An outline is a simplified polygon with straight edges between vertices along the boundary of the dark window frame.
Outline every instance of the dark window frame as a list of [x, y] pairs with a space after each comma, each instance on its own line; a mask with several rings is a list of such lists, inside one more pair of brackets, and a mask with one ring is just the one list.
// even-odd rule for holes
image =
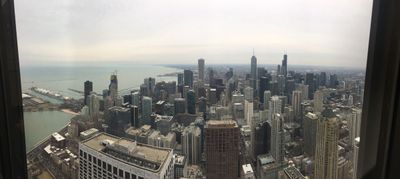
[[[373, 7], [367, 67], [365, 94], [361, 127], [361, 136], [358, 166], [358, 178], [395, 178], [400, 168], [396, 163], [400, 158], [399, 150], [400, 150], [400, 105], [400, 76], [399, 71], [400, 47], [400, 25], [399, 21], [400, 15], [400, 2], [397, 0], [374, 0]], [[21, 92], [21, 85], [15, 21], [14, 2], [11, 0], [0, 0], [0, 145], [0, 178], [27, 178], [26, 157], [23, 115]]]

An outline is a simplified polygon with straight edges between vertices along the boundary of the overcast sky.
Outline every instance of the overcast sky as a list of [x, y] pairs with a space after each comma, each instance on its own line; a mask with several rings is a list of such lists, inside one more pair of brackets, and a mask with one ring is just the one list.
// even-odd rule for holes
[[321, 0], [220, 0], [88, 0], [15, 0], [20, 61], [22, 65], [37, 64], [45, 62], [56, 64], [99, 63], [104, 62], [129, 61], [137, 63], [164, 64], [170, 63], [195, 64], [198, 58], [204, 58], [207, 63], [219, 64], [224, 63], [235, 63], [242, 64], [249, 63], [254, 48], [259, 64], [275, 64], [280, 63], [284, 52], [288, 53], [288, 64], [324, 65], [365, 67], [367, 52], [372, 5], [372, 0], [335, 0], [331, 1]]

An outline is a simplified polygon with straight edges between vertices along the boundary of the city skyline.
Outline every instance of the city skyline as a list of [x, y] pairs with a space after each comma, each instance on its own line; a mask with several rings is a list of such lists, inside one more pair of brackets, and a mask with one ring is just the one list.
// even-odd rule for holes
[[185, 2], [181, 1], [153, 2], [122, 1], [112, 4], [102, 1], [98, 2], [48, 1], [34, 2], [19, 0], [16, 4], [16, 17], [21, 65], [32, 64], [43, 62], [71, 64], [101, 62], [132, 62], [140, 64], [161, 64], [170, 63], [181, 64], [195, 59], [202, 58], [206, 59], [208, 64], [242, 64], [247, 62], [254, 48], [259, 64], [279, 64], [282, 59], [282, 54], [287, 52], [292, 64], [296, 65], [305, 64], [327, 66], [338, 66], [365, 67], [366, 62], [372, 2], [359, 0], [350, 2], [342, 1], [329, 2], [311, 1], [304, 2], [298, 1], [267, 2], [261, 1], [241, 3], [223, 2]]

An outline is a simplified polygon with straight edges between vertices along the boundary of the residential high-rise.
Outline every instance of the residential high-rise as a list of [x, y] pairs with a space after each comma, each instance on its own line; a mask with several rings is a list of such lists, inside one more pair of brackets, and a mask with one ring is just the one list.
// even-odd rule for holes
[[151, 125], [151, 121], [152, 105], [152, 98], [145, 96], [142, 99], [142, 118], [141, 125], [148, 124], [146, 125]]
[[205, 142], [206, 164], [206, 177], [210, 179], [227, 179], [238, 178], [239, 174], [239, 143], [240, 131], [238, 126], [235, 121], [231, 120], [208, 120], [204, 129], [205, 133]]
[[314, 97], [314, 112], [318, 113], [322, 112], [324, 108], [323, 105], [324, 96], [322, 91], [321, 90], [317, 90], [316, 92], [315, 90]]
[[256, 95], [257, 93], [257, 78], [258, 80], [257, 73], [257, 59], [254, 55], [253, 53], [253, 56], [251, 58], [251, 72], [250, 76], [251, 86], [253, 89], [253, 95]]
[[118, 178], [126, 178], [135, 179], [140, 178], [162, 179], [166, 178], [170, 179], [174, 179], [174, 166], [172, 149], [160, 148], [144, 144], [138, 143], [129, 139], [121, 138], [105, 133], [99, 133], [79, 143], [79, 178], [95, 178], [99, 179]]
[[184, 70], [184, 85], [186, 86], [190, 86], [188, 87], [193, 88], [193, 72], [190, 70]]
[[183, 85], [184, 83], [184, 74], [182, 73], [178, 73], [178, 85]]
[[315, 152], [316, 144], [316, 134], [317, 130], [318, 116], [315, 114], [310, 112], [306, 114], [303, 121], [303, 125], [304, 131], [303, 129], [304, 148], [304, 152], [309, 156], [314, 156]]
[[284, 54], [282, 62], [281, 73], [283, 75], [286, 77], [287, 77], [287, 54]]
[[87, 105], [87, 99], [90, 94], [93, 90], [93, 83], [90, 81], [85, 81], [84, 84], [84, 105]]
[[182, 133], [182, 141], [181, 139], [182, 145], [182, 150], [186, 157], [189, 164], [197, 164], [200, 162], [201, 158], [201, 129], [193, 124], [191, 124], [184, 129]]
[[198, 62], [198, 81], [204, 82], [204, 70], [205, 60], [203, 59], [199, 59]]
[[190, 114], [196, 114], [196, 99], [194, 90], [189, 90], [187, 93], [186, 97], [187, 101], [187, 112]]
[[353, 145], [354, 145], [354, 139], [361, 136], [360, 135], [361, 119], [362, 110], [357, 108], [353, 108], [350, 115], [352, 115], [349, 117], [351, 117], [349, 121], [347, 122], [349, 130], [350, 144]]
[[272, 117], [271, 124], [271, 154], [274, 158], [277, 163], [282, 163], [284, 160], [284, 140], [283, 121], [284, 123], [283, 115], [282, 115], [279, 113], [274, 113]]
[[314, 178], [323, 179], [336, 179], [338, 175], [338, 150], [339, 128], [339, 122], [337, 118], [332, 109], [326, 109], [321, 113], [322, 117], [318, 121], [317, 125], [315, 157]]
[[301, 113], [301, 109], [302, 95], [301, 91], [296, 90], [292, 92], [292, 105], [294, 113], [295, 120], [296, 119], [298, 119], [300, 117]]

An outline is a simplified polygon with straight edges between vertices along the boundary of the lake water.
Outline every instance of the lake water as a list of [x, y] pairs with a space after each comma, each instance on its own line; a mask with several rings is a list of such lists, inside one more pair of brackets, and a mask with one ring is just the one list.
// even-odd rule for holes
[[[169, 73], [180, 72], [183, 70], [161, 66], [126, 64], [122, 65], [104, 64], [105, 65], [87, 66], [51, 66], [21, 67], [21, 76], [22, 90], [25, 92], [34, 86], [44, 88], [61, 93], [65, 96], [76, 98], [82, 98], [81, 95], [67, 89], [70, 88], [83, 91], [83, 87], [84, 81], [89, 80], [93, 82], [93, 90], [96, 92], [101, 94], [103, 89], [107, 89], [110, 81], [110, 75], [117, 70], [118, 80], [118, 86], [119, 90], [132, 89], [138, 89], [143, 82], [144, 78], [151, 77], [156, 78], [156, 81], [176, 81], [176, 77], [157, 77], [157, 75], [161, 75]], [[25, 131], [26, 139], [26, 147], [28, 152], [36, 144], [52, 133], [59, 130], [67, 124], [73, 115], [58, 111], [44, 111], [40, 112], [24, 112]], [[55, 100], [47, 99], [51, 102], [56, 102]]]

